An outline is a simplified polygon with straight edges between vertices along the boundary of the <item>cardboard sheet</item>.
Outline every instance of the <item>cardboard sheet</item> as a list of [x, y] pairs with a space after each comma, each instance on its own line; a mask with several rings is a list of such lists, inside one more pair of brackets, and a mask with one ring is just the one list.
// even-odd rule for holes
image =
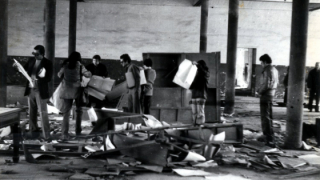
[[197, 71], [197, 66], [192, 64], [193, 63], [189, 60], [185, 59], [179, 66], [178, 71], [175, 76], [173, 80], [173, 82], [186, 89], [189, 89], [196, 75]]

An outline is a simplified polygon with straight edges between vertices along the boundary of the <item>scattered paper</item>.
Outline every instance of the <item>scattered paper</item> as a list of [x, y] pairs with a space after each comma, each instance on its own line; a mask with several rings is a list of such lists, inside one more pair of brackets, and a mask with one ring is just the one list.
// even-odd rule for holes
[[183, 169], [174, 169], [172, 170], [181, 176], [185, 177], [190, 176], [210, 176], [215, 175], [215, 174], [201, 170], [197, 170]]
[[9, 150], [10, 146], [10, 144], [6, 145], [7, 144], [0, 144], [0, 150]]
[[269, 157], [265, 155], [263, 159], [263, 161], [267, 164], [275, 166], [277, 166]]
[[[106, 150], [116, 149], [115, 148], [115, 146], [114, 146], [109, 138], [109, 136], [107, 136], [106, 139], [105, 144], [107, 149]], [[104, 149], [104, 145], [103, 147], [102, 145], [100, 149], [104, 151], [106, 151]]]
[[53, 151], [54, 149], [52, 144], [45, 144], [41, 146], [40, 149], [44, 151]]
[[144, 114], [144, 118], [143, 119], [145, 123], [147, 126], [148, 127], [154, 128], [163, 127], [163, 124], [153, 116], [152, 115], [148, 115]]
[[97, 121], [98, 119], [97, 115], [94, 109], [94, 108], [91, 107], [87, 112], [88, 112], [89, 118], [91, 121]]
[[308, 145], [303, 141], [302, 142], [302, 146], [304, 150], [311, 150], [312, 148], [312, 147]]
[[213, 139], [215, 141], [219, 141], [224, 142], [226, 136], [224, 131], [214, 136]]
[[55, 107], [50, 105], [47, 105], [47, 108], [48, 114], [59, 114], [59, 110]]
[[56, 155], [46, 154], [32, 154], [32, 155], [34, 159], [39, 159], [37, 160], [42, 159], [57, 159], [57, 156]]
[[298, 156], [298, 158], [303, 159], [309, 163], [311, 165], [320, 165], [320, 156], [319, 156], [315, 154], [307, 154], [309, 155], [304, 155]]
[[2, 130], [0, 135], [0, 139], [2, 137], [8, 136], [11, 132], [11, 127], [9, 126], [6, 127], [1, 129]]
[[213, 167], [217, 167], [218, 165], [214, 160], [210, 160], [202, 163], [194, 164], [193, 167], [199, 167], [204, 168]]
[[96, 146], [87, 145], [86, 147], [85, 145], [85, 149], [86, 149], [90, 152], [94, 152], [102, 150]]
[[201, 155], [194, 152], [192, 152], [190, 151], [187, 155], [183, 161], [188, 161], [195, 162], [204, 161], [206, 160], [205, 157], [204, 157]]
[[280, 156], [276, 158], [278, 158], [278, 159], [284, 167], [288, 167], [288, 166], [292, 168], [294, 168], [302, 166], [306, 164], [306, 161], [302, 159], [297, 158], [293, 158], [283, 157]]

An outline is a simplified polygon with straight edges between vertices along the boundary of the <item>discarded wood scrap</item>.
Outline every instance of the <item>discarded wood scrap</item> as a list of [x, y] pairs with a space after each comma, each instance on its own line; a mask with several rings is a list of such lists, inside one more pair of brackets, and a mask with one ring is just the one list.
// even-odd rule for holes
[[[149, 144], [149, 145], [137, 147], [136, 148], [120, 150], [121, 153], [128, 156], [133, 157], [142, 162], [143, 163], [154, 165], [166, 166], [167, 157], [168, 153], [168, 147], [165, 145], [159, 143], [153, 142]], [[143, 140], [141, 140], [129, 137], [119, 134], [114, 134], [112, 138], [112, 140], [114, 144], [117, 148], [120, 148], [133, 145], [139, 143], [143, 142]]]

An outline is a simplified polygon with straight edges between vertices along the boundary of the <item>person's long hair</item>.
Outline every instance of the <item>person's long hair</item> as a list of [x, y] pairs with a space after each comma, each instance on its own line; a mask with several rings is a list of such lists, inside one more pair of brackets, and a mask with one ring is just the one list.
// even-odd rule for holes
[[78, 61], [81, 63], [81, 54], [79, 52], [75, 51], [73, 52], [69, 55], [68, 59], [64, 60], [64, 63], [63, 61], [62, 66], [66, 65], [67, 64], [68, 64], [68, 68], [70, 69], [74, 69], [75, 68]]
[[198, 65], [202, 66], [205, 71], [209, 71], [208, 65], [207, 67], [205, 60], [204, 62], [204, 60], [200, 60], [196, 63], [198, 63]]

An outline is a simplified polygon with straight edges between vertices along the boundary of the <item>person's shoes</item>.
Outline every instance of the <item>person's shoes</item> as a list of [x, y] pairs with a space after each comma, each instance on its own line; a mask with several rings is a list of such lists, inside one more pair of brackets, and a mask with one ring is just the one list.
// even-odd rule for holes
[[310, 109], [309, 107], [309, 112], [312, 112], [312, 108]]
[[315, 110], [315, 112], [319, 112], [319, 107], [316, 107]]

